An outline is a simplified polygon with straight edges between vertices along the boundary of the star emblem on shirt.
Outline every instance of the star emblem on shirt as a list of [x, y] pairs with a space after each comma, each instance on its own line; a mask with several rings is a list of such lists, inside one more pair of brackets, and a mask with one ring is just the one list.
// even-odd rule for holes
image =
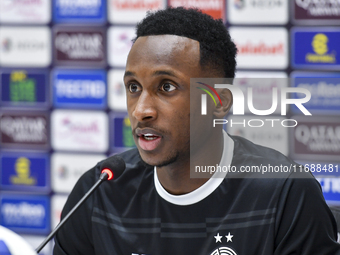
[[219, 233], [215, 236], [214, 237], [216, 240], [216, 244], [218, 242], [222, 243], [222, 240], [221, 240], [223, 236], [220, 236]]
[[229, 234], [231, 233], [229, 231], [228, 235], [224, 236], [227, 238], [227, 242], [230, 242], [228, 241], [232, 242], [233, 235]]

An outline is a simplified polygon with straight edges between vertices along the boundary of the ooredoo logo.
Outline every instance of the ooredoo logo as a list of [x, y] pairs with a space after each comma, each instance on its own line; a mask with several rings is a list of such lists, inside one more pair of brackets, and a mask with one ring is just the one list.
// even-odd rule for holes
[[292, 63], [293, 67], [311, 68], [330, 69], [338, 69], [340, 65], [340, 60], [338, 56], [340, 51], [340, 46], [339, 41], [340, 35], [340, 31], [337, 27], [307, 28], [300, 27], [296, 27], [291, 30], [292, 36], [291, 35], [292, 45]]
[[21, 157], [17, 159], [15, 163], [15, 167], [16, 175], [11, 176], [10, 178], [12, 183], [16, 184], [33, 185], [37, 182], [36, 178], [30, 176], [31, 172], [31, 171], [30, 167], [31, 163], [29, 159], [25, 157]]
[[0, 187], [4, 189], [21, 191], [50, 192], [49, 181], [49, 155], [46, 153], [36, 153], [28, 152], [20, 151], [22, 152], [15, 151], [17, 152], [7, 152], [1, 153], [0, 158], [0, 168], [5, 169], [7, 171], [2, 171], [0, 181]]
[[328, 36], [322, 33], [317, 33], [313, 38], [312, 45], [313, 49], [316, 54], [310, 53], [307, 54], [306, 57], [307, 62], [318, 63], [316, 62], [327, 63], [335, 63], [336, 61], [336, 56], [334, 53], [326, 54], [329, 50], [328, 45], [329, 38], [328, 40]]

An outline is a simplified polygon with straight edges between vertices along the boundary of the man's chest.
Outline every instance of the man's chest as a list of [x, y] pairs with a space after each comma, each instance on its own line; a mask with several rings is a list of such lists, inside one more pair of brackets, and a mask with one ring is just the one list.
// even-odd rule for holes
[[143, 254], [148, 255], [173, 255], [196, 254], [209, 255], [226, 254], [230, 255], [237, 254], [272, 254], [274, 247], [274, 227], [276, 208], [270, 208], [258, 210], [232, 212], [226, 212], [221, 213], [221, 208], [213, 214], [211, 208], [206, 216], [206, 210], [196, 211], [189, 210], [185, 213], [176, 211], [172, 211], [168, 208], [166, 213], [162, 213], [160, 209], [153, 211], [147, 216], [138, 217], [135, 213], [122, 217], [95, 207], [92, 219], [93, 238], [100, 242], [106, 242], [102, 245], [96, 245], [97, 249], [96, 254], [139, 255]]

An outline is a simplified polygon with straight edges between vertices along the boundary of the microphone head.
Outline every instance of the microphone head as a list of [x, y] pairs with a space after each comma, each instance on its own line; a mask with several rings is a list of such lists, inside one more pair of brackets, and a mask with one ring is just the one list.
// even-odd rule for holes
[[110, 180], [114, 178], [116, 179], [122, 174], [126, 167], [125, 163], [122, 157], [118, 156], [119, 155], [115, 155], [109, 158], [108, 158], [102, 162], [101, 167], [101, 171], [102, 173], [105, 172], [109, 174], [108, 180]]

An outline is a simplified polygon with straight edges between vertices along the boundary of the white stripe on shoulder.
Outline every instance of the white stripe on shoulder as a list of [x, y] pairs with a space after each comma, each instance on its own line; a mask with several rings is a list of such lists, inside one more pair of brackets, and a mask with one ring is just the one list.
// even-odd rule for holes
[[[215, 190], [216, 190], [223, 181], [226, 176], [227, 172], [217, 172], [205, 183], [200, 187], [193, 191], [187, 194], [181, 195], [173, 195], [169, 193], [164, 189], [159, 180], [157, 174], [157, 170], [154, 166], [154, 181], [156, 189], [159, 195], [164, 199], [172, 204], [185, 206], [186, 205], [190, 205], [201, 201], [208, 196]], [[228, 135], [225, 131], [223, 131], [224, 143], [224, 147], [222, 156], [219, 166], [227, 166], [231, 165], [232, 157], [233, 159], [234, 146], [234, 142]]]

